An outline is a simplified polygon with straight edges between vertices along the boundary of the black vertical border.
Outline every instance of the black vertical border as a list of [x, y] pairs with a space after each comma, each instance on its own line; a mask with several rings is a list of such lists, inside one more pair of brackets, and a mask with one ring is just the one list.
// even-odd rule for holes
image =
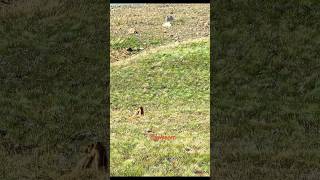
[[107, 0], [106, 3], [106, 16], [107, 21], [106, 26], [107, 24], [106, 30], [107, 38], [106, 36], [107, 46], [106, 52], [107, 58], [106, 68], [107, 74], [106, 85], [106, 89], [107, 99], [106, 97], [107, 103], [107, 107], [106, 128], [106, 133], [107, 143], [106, 147], [107, 155], [107, 180], [110, 180], [110, 0]]
[[213, 170], [214, 165], [213, 167], [214, 162], [213, 158], [214, 150], [213, 141], [214, 143], [213, 128], [214, 124], [213, 113], [213, 87], [213, 75], [214, 68], [213, 70], [214, 52], [214, 39], [215, 33], [214, 29], [215, 27], [214, 14], [216, 10], [214, 7], [215, 7], [214, 0], [211, 0], [210, 3], [210, 179], [213, 180], [213, 178], [212, 174], [214, 173]]

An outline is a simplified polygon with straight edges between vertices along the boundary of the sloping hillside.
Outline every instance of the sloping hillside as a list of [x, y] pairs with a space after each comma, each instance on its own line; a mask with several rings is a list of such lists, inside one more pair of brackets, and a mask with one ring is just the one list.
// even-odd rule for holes
[[[197, 40], [186, 43], [179, 43], [174, 46], [168, 46], [136, 57], [124, 62], [111, 64], [111, 160], [111, 175], [122, 176], [186, 176], [209, 175], [210, 148], [209, 145], [209, 111], [210, 105], [209, 92], [209, 67], [210, 63], [209, 52], [209, 44], [208, 39]], [[146, 135], [147, 131], [160, 136], [175, 136], [174, 140], [166, 140], [154, 141]], [[145, 115], [137, 118], [129, 118], [140, 105], [144, 108]]]

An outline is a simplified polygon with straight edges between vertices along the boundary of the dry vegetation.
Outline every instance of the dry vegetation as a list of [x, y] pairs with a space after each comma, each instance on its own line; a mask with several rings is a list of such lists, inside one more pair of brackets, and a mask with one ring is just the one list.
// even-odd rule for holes
[[[111, 62], [119, 61], [136, 53], [130, 53], [125, 50], [128, 48], [143, 47], [145, 51], [152, 47], [155, 47], [178, 41], [181, 42], [186, 40], [199, 38], [202, 37], [210, 37], [209, 24], [210, 8], [209, 4], [153, 4], [134, 7], [129, 6], [118, 8], [120, 7], [113, 7], [110, 12], [111, 44]], [[162, 27], [166, 15], [172, 15], [176, 18], [171, 28], [166, 28]], [[129, 33], [130, 28], [136, 29], [140, 36]]]

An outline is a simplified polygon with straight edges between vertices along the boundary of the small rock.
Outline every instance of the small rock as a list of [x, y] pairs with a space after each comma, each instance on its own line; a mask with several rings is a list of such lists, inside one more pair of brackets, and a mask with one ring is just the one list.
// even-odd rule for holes
[[166, 22], [161, 25], [164, 27], [171, 27], [171, 23], [170, 22]]
[[128, 31], [129, 34], [137, 34], [139, 33], [135, 30], [137, 29], [132, 28], [131, 27]]

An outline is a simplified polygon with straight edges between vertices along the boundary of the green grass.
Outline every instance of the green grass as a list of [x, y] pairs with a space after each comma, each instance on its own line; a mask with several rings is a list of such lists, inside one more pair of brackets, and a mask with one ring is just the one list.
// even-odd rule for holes
[[213, 112], [214, 126], [213, 135], [214, 139], [213, 170], [213, 177], [217, 179], [318, 179], [320, 168], [320, 149], [319, 138], [320, 128], [319, 81], [320, 77], [319, 54], [319, 23], [315, 23], [320, 18], [319, 3], [313, 3], [309, 1], [269, 1], [256, 3], [252, 1], [241, 1], [232, 3], [216, 2], [214, 9], [215, 43], [213, 70]]
[[[151, 176], [155, 175], [160, 176], [195, 176], [194, 170], [204, 171], [209, 176], [210, 147], [209, 146], [209, 81], [209, 45], [208, 41], [200, 41], [177, 46], [174, 48], [170, 48], [141, 57], [137, 61], [133, 61], [125, 65], [111, 65], [111, 153], [111, 175], [122, 176]], [[158, 141], [152, 141], [143, 134], [148, 128], [156, 134], [161, 135], [176, 136], [176, 140]], [[145, 116], [131, 121], [128, 118], [138, 106], [143, 106], [145, 110]], [[176, 159], [176, 166], [170, 159]]]
[[[131, 36], [119, 38], [110, 38], [113, 39], [110, 43], [110, 47], [113, 49], [125, 49], [129, 48], [136, 49], [143, 46], [148, 45], [146, 46], [155, 45], [159, 45], [161, 44], [161, 40], [159, 39], [146, 39], [148, 40], [142, 39], [140, 41], [139, 36], [140, 35], [131, 35]], [[143, 42], [145, 44], [140, 44]]]
[[[56, 179], [75, 166], [81, 154], [80, 148], [93, 141], [99, 141], [106, 142], [105, 128], [106, 122], [106, 89], [105, 85], [107, 76], [106, 66], [106, 23], [107, 19], [104, 7], [106, 3], [102, 1], [89, 2], [83, 1], [48, 1], [33, 0], [29, 1], [17, 1], [15, 6], [7, 6], [0, 10], [0, 99], [0, 129], [7, 131], [6, 135], [0, 137], [0, 179]], [[10, 149], [16, 150], [10, 153]]]
[[135, 36], [130, 36], [126, 38], [120, 38], [113, 40], [110, 42], [110, 46], [115, 49], [120, 49], [132, 47], [130, 48], [136, 48], [140, 46], [140, 42], [138, 38]]

